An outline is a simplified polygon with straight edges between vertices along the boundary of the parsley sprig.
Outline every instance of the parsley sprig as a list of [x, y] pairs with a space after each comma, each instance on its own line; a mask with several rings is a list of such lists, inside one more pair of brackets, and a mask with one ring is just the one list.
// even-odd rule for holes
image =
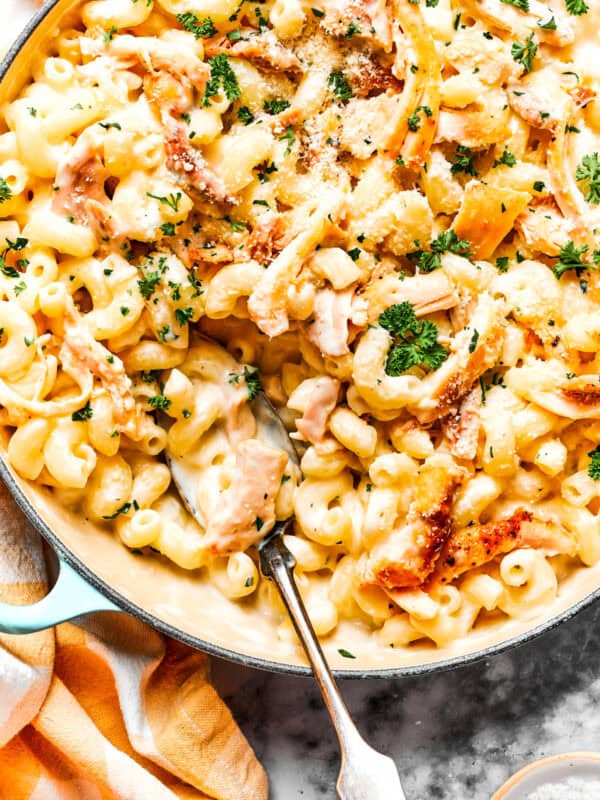
[[418, 267], [421, 272], [428, 273], [440, 268], [441, 266], [441, 253], [450, 252], [467, 258], [471, 257], [470, 243], [466, 240], [460, 239], [454, 230], [450, 229], [439, 234], [430, 244], [430, 251], [417, 251], [409, 256], [411, 258], [418, 258]]
[[193, 33], [197, 39], [204, 38], [208, 38], [216, 34], [217, 31], [211, 18], [207, 17], [201, 20], [193, 12], [177, 13], [177, 19], [187, 32]]
[[353, 95], [352, 90], [342, 71], [335, 71], [330, 74], [328, 80], [328, 85], [331, 90], [337, 99], [343, 102], [348, 101]]
[[594, 204], [600, 204], [600, 162], [598, 153], [594, 153], [589, 155], [584, 156], [576, 171], [576, 180], [581, 183], [585, 192], [585, 199]]
[[593, 263], [582, 258], [589, 251], [589, 247], [586, 243], [580, 247], [576, 247], [573, 241], [569, 240], [560, 250], [558, 262], [554, 265], [553, 270], [557, 279], [560, 279], [564, 273], [571, 270], [575, 270], [577, 276], [580, 276], [583, 271], [590, 269], [596, 269], [600, 260], [600, 251], [595, 251], [593, 255]]
[[208, 62], [211, 70], [211, 76], [207, 83], [202, 104], [205, 107], [210, 106], [210, 99], [218, 94], [220, 89], [222, 89], [227, 99], [231, 101], [237, 100], [241, 95], [241, 91], [236, 75], [231, 66], [228, 57], [224, 52], [214, 57], [210, 58]]
[[566, 7], [568, 12], [573, 15], [577, 16], [585, 14], [589, 11], [589, 7], [584, 0], [566, 0]]
[[593, 450], [588, 452], [588, 456], [592, 459], [588, 467], [588, 473], [591, 478], [595, 480], [600, 480], [600, 445]]
[[454, 175], [462, 173], [474, 176], [479, 175], [474, 165], [474, 161], [475, 155], [470, 148], [462, 145], [458, 145], [454, 159], [451, 168], [451, 174]]
[[261, 382], [258, 369], [249, 367], [245, 365], [242, 372], [238, 373], [234, 372], [229, 373], [228, 383], [238, 385], [242, 379], [245, 380], [249, 401], [252, 402], [263, 388]]
[[386, 374], [393, 376], [398, 376], [416, 366], [426, 367], [431, 370], [436, 370], [448, 359], [449, 351], [437, 342], [438, 330], [435, 324], [427, 320], [417, 320], [413, 307], [409, 302], [405, 301], [399, 304], [394, 304], [381, 314], [379, 318], [379, 325], [393, 335], [394, 342], [388, 354], [385, 369]]
[[4, 178], [0, 178], [0, 204], [1, 204], [11, 199], [13, 196], [12, 190], [7, 182]]
[[533, 66], [533, 62], [538, 50], [538, 46], [534, 41], [532, 32], [524, 43], [518, 42], [513, 42], [511, 49], [511, 53], [513, 58], [516, 62], [521, 64], [527, 73], [532, 71]]

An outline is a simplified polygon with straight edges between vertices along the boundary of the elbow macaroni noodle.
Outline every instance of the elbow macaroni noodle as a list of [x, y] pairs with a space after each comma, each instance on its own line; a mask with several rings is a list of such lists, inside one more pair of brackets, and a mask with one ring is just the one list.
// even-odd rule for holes
[[[277, 521], [295, 514], [295, 536], [286, 536], [302, 593], [319, 636], [328, 636], [345, 620], [366, 626], [383, 647], [409, 648], [416, 641], [446, 647], [489, 618], [534, 619], [556, 597], [567, 570], [600, 560], [600, 290], [599, 75], [585, 38], [600, 22], [597, 8], [573, 17], [562, 0], [547, 0], [548, 20], [517, 5], [462, 0], [369, 2], [274, 0], [95, 0], [81, 3], [79, 24], [59, 32], [32, 64], [32, 81], [2, 112], [0, 150], [0, 423], [9, 430], [8, 460], [21, 477], [40, 484], [146, 558], [161, 556], [213, 583], [227, 599], [271, 607], [284, 640], [294, 635], [272, 588], [261, 579], [254, 544]], [[300, 448], [302, 477], [280, 452], [264, 450], [256, 461], [256, 425], [247, 402], [258, 386], [254, 371]], [[172, 486], [166, 454], [189, 477], [203, 520], [193, 520]]]

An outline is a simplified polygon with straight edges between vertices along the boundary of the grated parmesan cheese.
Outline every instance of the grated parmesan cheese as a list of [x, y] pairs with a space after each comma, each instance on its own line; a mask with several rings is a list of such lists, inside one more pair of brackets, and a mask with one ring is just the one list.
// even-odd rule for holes
[[566, 780], [556, 783], [547, 784], [537, 789], [532, 793], [527, 795], [523, 800], [600, 800], [600, 780], [587, 780], [583, 778], [572, 777]]

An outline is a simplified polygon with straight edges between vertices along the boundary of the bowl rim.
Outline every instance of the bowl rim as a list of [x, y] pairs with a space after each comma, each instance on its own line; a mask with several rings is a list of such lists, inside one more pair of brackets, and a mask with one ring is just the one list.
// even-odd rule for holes
[[532, 773], [565, 761], [587, 761], [600, 762], [600, 752], [592, 751], [574, 751], [572, 752], [560, 753], [531, 762], [523, 767], [515, 773], [492, 795], [491, 800], [504, 800], [508, 792], [513, 789], [518, 787], [522, 780]]
[[[273, 661], [230, 649], [190, 634], [163, 620], [129, 600], [96, 574], [86, 563], [67, 547], [38, 511], [22, 489], [20, 482], [4, 459], [0, 455], [0, 476], [26, 518], [63, 559], [91, 585], [111, 600], [124, 611], [134, 616], [164, 634], [211, 655], [245, 666], [269, 672], [310, 678], [312, 671], [310, 666]], [[422, 664], [387, 667], [378, 669], [333, 669], [333, 674], [338, 678], [359, 680], [374, 678], [386, 679], [411, 677], [434, 674], [477, 663], [485, 659], [523, 645], [554, 629], [575, 616], [600, 598], [600, 586], [564, 610], [535, 626], [517, 635], [474, 651]], [[42, 26], [51, 12], [63, 2], [68, 8], [68, 0], [48, 0], [32, 16], [0, 62], [0, 85], [5, 80], [13, 64], [35, 31]], [[75, 7], [77, 0], [70, 0], [70, 6]]]

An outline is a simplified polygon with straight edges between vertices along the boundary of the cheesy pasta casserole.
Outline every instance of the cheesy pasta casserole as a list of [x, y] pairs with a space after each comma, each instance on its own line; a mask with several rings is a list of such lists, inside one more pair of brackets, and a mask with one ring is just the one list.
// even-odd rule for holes
[[[296, 577], [319, 636], [331, 635], [343, 619], [358, 623], [387, 648], [422, 641], [442, 647], [489, 620], [535, 617], [553, 600], [570, 570], [600, 560], [600, 238], [600, 6], [593, 0], [95, 0], [83, 3], [32, 64], [31, 80], [17, 99], [3, 108], [0, 138], [0, 421], [10, 432], [9, 461], [20, 476], [49, 488], [56, 500], [110, 531], [143, 558], [163, 557], [215, 584], [225, 596], [273, 613], [281, 638], [294, 635], [269, 583], [260, 579], [254, 545], [279, 520], [295, 514], [296, 534], [285, 539], [297, 560]], [[302, 475], [284, 454], [258, 439], [250, 403], [262, 387], [300, 446]], [[166, 456], [190, 473], [205, 526], [193, 520], [172, 486]]]

